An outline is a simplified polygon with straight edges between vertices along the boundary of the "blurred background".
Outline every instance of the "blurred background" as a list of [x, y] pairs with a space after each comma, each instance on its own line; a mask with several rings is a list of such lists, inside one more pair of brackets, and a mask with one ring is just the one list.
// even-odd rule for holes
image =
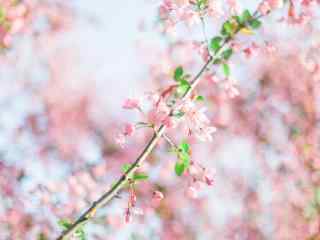
[[[162, 89], [171, 84], [173, 71], [180, 64], [193, 76], [204, 63], [196, 46], [216, 35], [230, 10], [232, 1], [211, 1], [222, 4], [221, 10], [204, 18], [205, 24], [178, 22], [170, 33], [163, 33], [163, 22], [159, 16], [160, 0], [86, 1], [32, 0], [16, 2], [1, 0], [0, 35], [2, 40], [0, 61], [0, 240], [36, 239], [40, 240], [55, 239], [61, 230], [57, 222], [62, 219], [74, 219], [111, 185], [120, 176], [122, 164], [133, 162], [152, 134], [148, 129], [139, 130], [122, 149], [115, 142], [115, 137], [125, 123], [139, 121], [139, 114], [122, 108], [125, 99], [139, 97], [147, 92]], [[177, 177], [174, 172], [175, 156], [168, 152], [169, 147], [163, 140], [141, 169], [149, 173], [149, 180], [137, 186], [138, 205], [144, 214], [135, 216], [130, 224], [124, 224], [124, 214], [128, 199], [128, 191], [123, 191], [118, 198], [97, 214], [96, 218], [84, 228], [89, 239], [130, 239], [134, 240], [153, 239], [222, 239], [249, 240], [272, 239], [282, 240], [303, 239], [320, 239], [319, 210], [320, 203], [319, 172], [319, 120], [320, 40], [319, 1], [294, 1], [294, 15], [290, 14], [290, 6], [288, 2], [263, 19], [263, 27], [253, 34], [241, 34], [234, 41], [235, 56], [231, 59], [232, 78], [240, 94], [233, 98], [228, 95], [220, 72], [212, 69], [217, 79], [204, 76], [197, 92], [205, 97], [204, 105], [211, 123], [218, 128], [211, 143], [201, 143], [188, 136], [192, 147], [192, 159], [209, 170], [214, 175], [214, 185], [210, 187], [194, 183], [187, 177]], [[236, 11], [256, 9], [260, 1], [238, 1]], [[151, 200], [153, 190], [161, 190], [166, 197], [155, 207]], [[179, 131], [171, 130], [167, 134], [178, 143], [187, 136]], [[190, 187], [197, 191], [190, 197]]]

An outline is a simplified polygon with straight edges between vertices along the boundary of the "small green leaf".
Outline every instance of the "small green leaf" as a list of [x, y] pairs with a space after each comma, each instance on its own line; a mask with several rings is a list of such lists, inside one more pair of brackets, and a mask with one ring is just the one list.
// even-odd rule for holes
[[182, 79], [184, 72], [183, 68], [180, 66], [176, 68], [174, 72], [174, 78], [176, 81], [180, 81]]
[[230, 21], [226, 21], [223, 25], [221, 32], [222, 35], [232, 35], [233, 33], [233, 26], [231, 22]]
[[135, 173], [133, 177], [133, 180], [137, 181], [141, 181], [146, 180], [148, 179], [148, 175], [147, 175], [144, 173]]
[[222, 66], [223, 68], [223, 72], [226, 77], [229, 77], [230, 75], [230, 68], [228, 64], [224, 63]]
[[186, 93], [190, 88], [191, 87], [189, 82], [183, 79], [184, 80], [181, 80], [179, 85], [177, 89], [177, 91], [178, 95], [182, 96], [186, 94]]
[[84, 231], [83, 228], [78, 228], [75, 232], [75, 234], [74, 234], [77, 239], [80, 240], [86, 240], [86, 236]]
[[184, 142], [182, 142], [179, 146], [179, 150], [180, 148], [182, 152], [189, 153], [190, 147], [188, 143]]
[[254, 29], [258, 29], [262, 24], [261, 21], [260, 21], [257, 19], [253, 19], [249, 21], [249, 25]]
[[239, 25], [243, 24], [243, 21], [241, 17], [239, 16], [233, 16], [233, 20], [234, 18]]
[[188, 167], [190, 162], [190, 157], [189, 153], [185, 152], [180, 152], [178, 155], [179, 159]]
[[246, 9], [242, 14], [242, 21], [245, 22], [246, 22], [252, 18], [252, 16], [249, 10]]
[[182, 152], [178, 153], [178, 155], [179, 160], [176, 163], [175, 167], [175, 171], [178, 176], [180, 176], [185, 172], [183, 171], [187, 170], [190, 164], [190, 156], [185, 152]]
[[207, 6], [208, 0], [197, 0], [196, 3], [199, 10], [201, 10], [205, 8]]
[[62, 227], [64, 231], [65, 230], [66, 230], [72, 226], [72, 224], [70, 220], [66, 219], [62, 219], [58, 221], [58, 225]]
[[[123, 173], [125, 173], [131, 168], [132, 164], [127, 163], [123, 165], [122, 168], [121, 167]], [[128, 178], [132, 178], [133, 177], [133, 173], [129, 173], [131, 174], [128, 174]]]
[[127, 163], [123, 165], [122, 168], [121, 167], [123, 173], [127, 172], [130, 168], [131, 166], [131, 164]]
[[221, 45], [220, 45], [222, 40], [223, 39], [219, 36], [212, 38], [210, 44], [210, 49], [215, 53], [220, 49]]
[[221, 58], [218, 58], [214, 60], [213, 63], [213, 64], [217, 65], [221, 63], [222, 59], [221, 61]]
[[205, 99], [203, 96], [199, 95], [196, 97], [196, 101], [204, 101]]
[[233, 53], [233, 49], [231, 48], [228, 49], [222, 52], [222, 57], [226, 60], [227, 60], [231, 57]]
[[182, 163], [177, 162], [175, 165], [175, 172], [177, 176], [182, 176], [182, 175], [184, 172], [186, 168], [186, 166]]
[[173, 116], [178, 117], [176, 118], [180, 118], [183, 117], [185, 113], [181, 111], [178, 111], [174, 113]]

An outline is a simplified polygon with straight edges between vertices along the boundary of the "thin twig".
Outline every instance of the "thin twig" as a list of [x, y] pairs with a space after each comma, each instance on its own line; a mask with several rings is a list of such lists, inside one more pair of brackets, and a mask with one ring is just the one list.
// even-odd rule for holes
[[[166, 129], [166, 125], [161, 125], [158, 129], [153, 135], [153, 136], [148, 143], [136, 160], [131, 166], [120, 178], [113, 186], [110, 190], [103, 194], [98, 200], [93, 203], [91, 207], [84, 212], [74, 223], [57, 238], [57, 240], [64, 240], [71, 236], [75, 232], [77, 228], [85, 224], [89, 219], [93, 217], [98, 209], [103, 207], [107, 203], [119, 192], [128, 180], [128, 176], [132, 174], [140, 167], [143, 162], [152, 151], [155, 147], [159, 140], [162, 136]], [[182, 100], [186, 99], [197, 85], [199, 83], [200, 77], [212, 60], [211, 56], [206, 63], [192, 81], [190, 87], [183, 97]], [[172, 114], [173, 110], [169, 113]]]
[[169, 144], [172, 148], [177, 149], [178, 147], [168, 135], [164, 133], [163, 136], [163, 137]]

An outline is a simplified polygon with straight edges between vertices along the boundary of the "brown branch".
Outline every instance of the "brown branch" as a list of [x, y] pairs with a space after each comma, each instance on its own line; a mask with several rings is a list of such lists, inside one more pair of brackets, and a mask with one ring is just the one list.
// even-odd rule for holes
[[[101, 208], [112, 199], [127, 182], [128, 180], [128, 176], [132, 175], [141, 165], [143, 162], [152, 151], [153, 150], [165, 131], [166, 127], [165, 125], [161, 125], [157, 131], [153, 135], [153, 136], [148, 143], [136, 160], [131, 166], [120, 178], [114, 185], [111, 189], [101, 196], [98, 200], [93, 203], [91, 207], [82, 214], [72, 225], [57, 238], [57, 240], [64, 240], [71, 236], [76, 230], [80, 226], [84, 225], [89, 219], [93, 217], [98, 209]], [[214, 58], [210, 57], [206, 63], [201, 69], [192, 82], [191, 86], [183, 97], [182, 99], [186, 99], [197, 85], [199, 82], [200, 77], [212, 60]]]
[[[141, 165], [146, 159], [152, 151], [156, 146], [159, 141], [164, 134], [166, 129], [166, 125], [161, 125], [154, 133], [152, 137], [146, 146], [138, 157], [128, 170], [124, 173], [114, 185], [97, 200], [70, 226], [67, 230], [63, 231], [59, 237], [55, 240], [66, 240], [81, 226], [82, 226], [92, 218], [93, 218], [97, 210], [101, 208], [105, 205], [116, 196], [119, 191], [123, 188], [128, 181], [129, 177], [128, 176], [132, 175]], [[206, 71], [208, 67], [213, 60], [213, 56], [210, 56], [207, 61], [200, 70], [190, 82], [190, 88], [186, 92], [182, 98], [182, 100], [187, 99], [199, 83], [201, 79], [202, 74]], [[234, 35], [240, 31], [243, 26], [238, 26], [233, 36], [226, 38], [217, 51], [216, 50], [215, 56], [222, 50], [227, 43], [233, 39]], [[175, 109], [173, 107], [169, 115], [172, 115]], [[257, 17], [255, 12], [254, 18], [260, 18], [261, 16]]]

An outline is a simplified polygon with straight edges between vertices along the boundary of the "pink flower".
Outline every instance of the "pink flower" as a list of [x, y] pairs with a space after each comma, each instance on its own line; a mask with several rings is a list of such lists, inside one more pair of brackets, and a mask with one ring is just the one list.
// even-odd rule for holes
[[200, 171], [199, 167], [194, 164], [191, 164], [189, 168], [189, 173], [194, 176], [198, 175]]
[[148, 92], [144, 94], [144, 98], [149, 101], [153, 104], [157, 104], [160, 100], [161, 97], [160, 97], [159, 93], [155, 92]]
[[225, 89], [227, 93], [230, 98], [233, 98], [239, 95], [240, 95], [240, 94], [239, 90], [235, 87], [234, 80], [230, 80], [230, 78], [225, 85]]
[[169, 112], [170, 114], [170, 109], [167, 105], [165, 101], [162, 100], [164, 99], [159, 99], [161, 100], [156, 103], [155, 103], [153, 107], [154, 107], [148, 114], [148, 121], [152, 123], [157, 124], [164, 123], [164, 121], [168, 121], [165, 119], [168, 118]]
[[152, 199], [156, 201], [161, 201], [164, 197], [163, 193], [159, 191], [154, 191], [152, 195]]
[[177, 122], [176, 118], [167, 116], [163, 121], [162, 123], [167, 127], [170, 128], [175, 128], [177, 126]]
[[176, 25], [175, 21], [171, 19], [168, 19], [164, 21], [164, 26], [163, 24], [164, 28], [163, 31], [168, 34], [174, 35], [175, 33], [175, 25]]
[[223, 16], [224, 13], [223, 8], [221, 2], [219, 2], [215, 0], [211, 0], [210, 2], [209, 0], [208, 7], [208, 11], [207, 9], [209, 16], [215, 17], [219, 17]]
[[204, 77], [206, 80], [210, 82], [215, 84], [216, 83], [220, 82], [222, 80], [220, 79], [214, 74], [206, 74]]
[[208, 186], [212, 186], [214, 182], [214, 181], [213, 177], [208, 174], [205, 174], [204, 179], [206, 183]]
[[186, 191], [186, 195], [190, 198], [194, 199], [198, 197], [198, 193], [196, 189], [194, 187], [190, 186], [189, 186]]
[[283, 1], [284, 0], [268, 0], [268, 2], [272, 9], [281, 8], [282, 8], [284, 4]]
[[135, 131], [135, 127], [134, 125], [130, 123], [126, 123], [124, 127], [124, 135], [127, 136], [131, 136], [133, 135]]
[[130, 192], [130, 196], [129, 200], [130, 202], [130, 206], [134, 207], [135, 206], [137, 201], [137, 197], [134, 191], [132, 189]]
[[140, 107], [140, 101], [137, 99], [126, 99], [122, 107], [125, 109], [139, 109]]
[[197, 42], [193, 42], [193, 49], [195, 49], [201, 57], [202, 57], [203, 61], [207, 61], [209, 58], [210, 54], [207, 46], [206, 45], [206, 44], [201, 43]]
[[271, 11], [271, 7], [269, 3], [267, 2], [269, 1], [264, 1], [259, 5], [258, 10], [262, 15], [266, 15], [267, 14]]
[[132, 213], [135, 215], [144, 215], [144, 213], [143, 209], [135, 207], [131, 209]]
[[169, 12], [171, 11], [167, 11], [169, 10], [164, 6], [162, 4], [159, 8], [159, 14], [160, 18], [165, 19], [169, 16]]
[[132, 217], [131, 213], [130, 208], [126, 208], [125, 215], [125, 223], [129, 223], [132, 222]]
[[237, 0], [227, 0], [228, 3], [230, 7], [230, 10], [231, 12], [236, 14], [236, 13], [240, 11], [240, 8], [238, 3]]
[[25, 23], [24, 20], [25, 19], [19, 18], [13, 21], [11, 26], [10, 31], [11, 34], [15, 34], [19, 32], [23, 28]]
[[126, 139], [124, 134], [120, 133], [115, 137], [115, 142], [122, 148], [124, 148], [125, 142], [126, 144]]
[[275, 46], [269, 42], [265, 42], [265, 49], [266, 53], [271, 54], [275, 53], [277, 50]]
[[241, 51], [241, 44], [237, 42], [232, 42], [231, 44], [231, 48], [232, 48], [234, 52], [238, 52]]
[[249, 47], [246, 48], [242, 51], [245, 53], [246, 57], [248, 57], [249, 59], [249, 57], [257, 55], [259, 47], [254, 43]]
[[175, 3], [179, 6], [185, 6], [189, 5], [189, 0], [175, 0]]
[[271, 10], [279, 8], [282, 8], [284, 4], [283, 1], [284, 0], [266, 0], [262, 2], [259, 6], [258, 11], [263, 15], [264, 15], [268, 14]]
[[182, 10], [183, 12], [181, 14], [181, 20], [186, 21], [189, 26], [191, 26], [200, 22], [200, 19], [199, 14], [191, 9], [185, 9], [187, 10]]
[[206, 110], [207, 109], [203, 108], [198, 109], [194, 102], [189, 99], [182, 103], [180, 110], [184, 113], [185, 122], [188, 129], [190, 131], [201, 141], [212, 141], [212, 136], [211, 136], [216, 130], [216, 128], [210, 125], [210, 122], [206, 115], [204, 114]]

